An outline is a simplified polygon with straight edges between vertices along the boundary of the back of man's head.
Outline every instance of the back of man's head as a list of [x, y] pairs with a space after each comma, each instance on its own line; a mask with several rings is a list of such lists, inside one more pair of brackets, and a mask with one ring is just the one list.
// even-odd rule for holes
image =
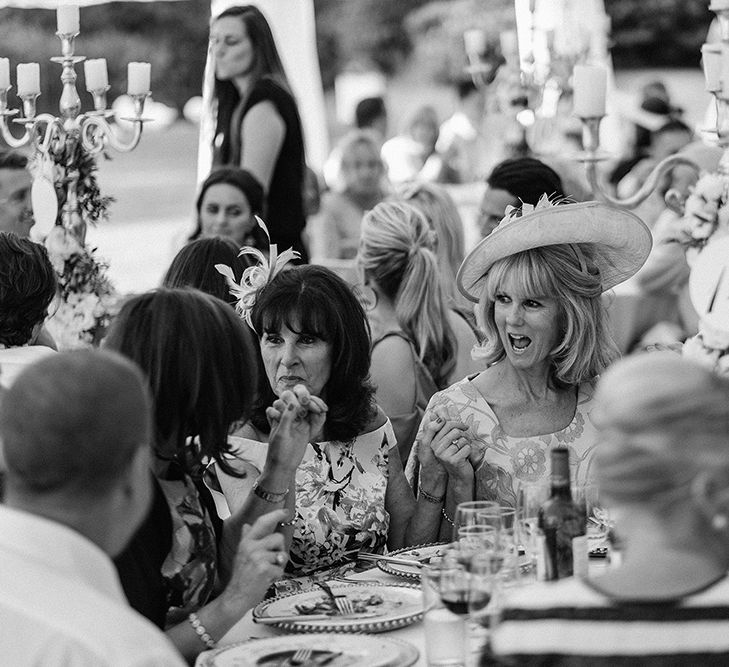
[[0, 436], [7, 468], [7, 499], [52, 496], [83, 500], [103, 497], [116, 487], [129, 469], [140, 446], [148, 446], [151, 436], [152, 401], [145, 378], [136, 365], [120, 355], [107, 351], [74, 351], [50, 356], [31, 365], [21, 373], [0, 402]]
[[505, 190], [522, 202], [535, 205], [543, 194], [547, 194], [550, 198], [555, 197], [559, 198], [565, 195], [560, 177], [552, 168], [537, 159], [529, 157], [519, 157], [505, 160], [496, 165], [487, 179], [487, 184], [494, 189]]
[[362, 99], [356, 106], [355, 111], [355, 126], [360, 129], [370, 128], [377, 124], [378, 121], [382, 121], [387, 115], [385, 103], [383, 97], [370, 97]]

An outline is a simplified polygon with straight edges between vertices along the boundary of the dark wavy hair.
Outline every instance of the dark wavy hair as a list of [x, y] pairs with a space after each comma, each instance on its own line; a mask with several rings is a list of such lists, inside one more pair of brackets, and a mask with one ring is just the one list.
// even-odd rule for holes
[[229, 266], [233, 271], [236, 281], [239, 282], [243, 271], [251, 265], [247, 255], [238, 256], [239, 248], [233, 240], [223, 237], [199, 238], [191, 241], [182, 248], [173, 259], [162, 282], [163, 287], [172, 288], [195, 288], [233, 305], [236, 300], [231, 294], [225, 277], [216, 270], [215, 265], [222, 264]]
[[49, 306], [57, 292], [57, 278], [45, 247], [11, 233], [2, 232], [0, 236], [0, 344], [8, 346], [20, 346], [28, 343], [32, 336], [34, 327], [42, 323], [46, 317]]
[[[249, 91], [257, 81], [264, 77], [269, 77], [291, 93], [291, 88], [288, 82], [269, 24], [260, 9], [252, 5], [243, 5], [228, 8], [212, 19], [212, 24], [221, 18], [230, 17], [239, 18], [244, 24], [253, 48], [254, 56], [253, 68], [250, 77]], [[234, 117], [245, 105], [246, 97], [241, 96], [232, 81], [218, 79], [216, 75], [215, 79], [214, 92], [218, 102], [217, 108], [216, 137], [223, 137], [215, 161], [220, 164], [238, 164], [237, 153], [239, 149], [235, 144], [235, 139], [239, 139], [239, 131], [233, 131]]]
[[[155, 453], [160, 459], [175, 461], [186, 471], [197, 478], [202, 473], [201, 464], [210, 456], [229, 474], [236, 475], [223, 456], [231, 450], [227, 440], [231, 424], [250, 415], [257, 377], [256, 357], [254, 347], [242, 321], [228, 304], [198, 290], [161, 288], [131, 298], [124, 303], [105, 340], [105, 348], [117, 351], [136, 362], [148, 376], [155, 404]], [[200, 447], [193, 449], [187, 445], [189, 437], [196, 437]]]
[[[375, 415], [374, 388], [370, 381], [370, 330], [365, 312], [350, 286], [330, 269], [314, 265], [302, 265], [282, 271], [267, 285], [259, 291], [251, 315], [254, 328], [260, 337], [267, 331], [279, 331], [284, 325], [294, 332], [305, 332], [331, 344], [332, 355], [330, 376], [323, 390], [329, 408], [323, 434], [327, 440], [348, 441], [359, 435]], [[256, 428], [264, 432], [270, 431], [264, 410], [277, 399], [265, 374], [259, 374], [258, 397], [254, 405], [252, 422]]]

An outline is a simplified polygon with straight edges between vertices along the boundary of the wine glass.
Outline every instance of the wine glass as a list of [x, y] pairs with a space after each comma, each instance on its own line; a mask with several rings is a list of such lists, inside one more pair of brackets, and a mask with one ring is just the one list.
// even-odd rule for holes
[[492, 501], [468, 501], [457, 505], [454, 517], [453, 537], [454, 541], [458, 539], [458, 532], [459, 528], [467, 526], [485, 525], [483, 518], [479, 517], [480, 513], [490, 509], [499, 507], [499, 503]]

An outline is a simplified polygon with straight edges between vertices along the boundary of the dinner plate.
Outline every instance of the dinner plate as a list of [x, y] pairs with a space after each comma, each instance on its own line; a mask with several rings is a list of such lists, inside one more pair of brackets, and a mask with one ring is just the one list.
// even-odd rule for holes
[[[447, 547], [447, 543], [434, 543], [405, 548], [391, 552], [387, 555], [410, 560], [415, 560], [426, 563], [443, 556]], [[376, 564], [380, 570], [389, 574], [412, 580], [420, 581], [421, 568], [409, 565], [389, 563], [383, 560], [379, 560]]]
[[[333, 607], [326, 592], [318, 587], [296, 593], [281, 595], [261, 603], [255, 607], [252, 614], [254, 622], [262, 622], [291, 632], [335, 632], [346, 633], [363, 632], [372, 633], [383, 632], [406, 626], [421, 619], [424, 614], [421, 587], [411, 584], [359, 583], [333, 581], [328, 584], [335, 596], [344, 596], [354, 605], [354, 614], [342, 615]], [[273, 622], [267, 619], [282, 619]], [[306, 619], [309, 615], [317, 618]]]
[[289, 664], [290, 659], [298, 649], [307, 648], [312, 650], [311, 663], [304, 664], [324, 664], [329, 667], [407, 667], [414, 664], [420, 658], [418, 649], [406, 642], [380, 636], [362, 635], [355, 638], [334, 634], [317, 634], [315, 635], [284, 635], [234, 644], [204, 653], [198, 658], [197, 667], [282, 667]]

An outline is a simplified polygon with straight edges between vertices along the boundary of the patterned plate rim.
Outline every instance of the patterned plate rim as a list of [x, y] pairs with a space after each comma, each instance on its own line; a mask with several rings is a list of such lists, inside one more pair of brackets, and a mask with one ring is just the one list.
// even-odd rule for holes
[[[379, 560], [375, 563], [380, 570], [388, 574], [406, 579], [420, 581], [420, 574], [416, 572], [406, 572], [396, 569], [389, 563], [383, 560]], [[428, 543], [402, 548], [388, 553], [387, 555], [395, 557], [414, 550], [427, 548], [447, 545], [449, 542], [437, 542], [433, 543]]]
[[[196, 667], [215, 667], [213, 660], [219, 655], [227, 651], [241, 646], [252, 645], [263, 640], [280, 640], [285, 634], [259, 639], [251, 639], [226, 645], [201, 654], [200, 658], [200, 662]], [[397, 657], [407, 661], [398, 663], [398, 667], [410, 667], [415, 664], [420, 657], [420, 650], [412, 643], [399, 638], [386, 637], [385, 640], [400, 647], [403, 654]], [[326, 632], [317, 634], [328, 635], [335, 634], [339, 635], [344, 633], [337, 633]]]
[[[320, 623], [289, 621], [268, 624], [271, 626], [294, 633], [374, 633], [385, 632], [407, 626], [422, 619], [425, 610], [421, 609], [420, 611], [399, 618], [388, 620], [381, 620], [353, 619], [352, 624], [336, 625], [327, 625]], [[282, 594], [260, 603], [253, 609], [252, 618], [255, 623], [258, 618], [263, 618], [262, 611], [272, 604], [283, 599], [303, 594], [318, 589], [314, 586], [305, 590]], [[355, 587], [364, 586], [369, 587], [404, 588], [414, 590], [420, 590], [419, 584], [378, 582], [334, 582], [345, 587]]]

